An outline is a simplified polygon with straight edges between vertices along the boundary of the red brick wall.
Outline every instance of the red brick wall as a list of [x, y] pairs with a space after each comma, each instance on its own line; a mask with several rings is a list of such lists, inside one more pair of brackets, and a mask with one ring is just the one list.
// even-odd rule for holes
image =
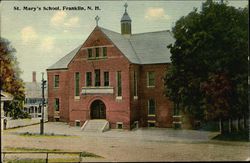
[[[130, 128], [134, 121], [139, 121], [141, 126], [147, 126], [147, 121], [151, 119], [156, 121], [156, 126], [161, 127], [172, 127], [172, 104], [164, 95], [164, 83], [163, 79], [165, 74], [167, 65], [165, 64], [151, 65], [141, 65], [131, 64], [128, 60], [110, 40], [96, 27], [87, 40], [68, 66], [68, 70], [53, 70], [48, 71], [48, 81], [49, 89], [48, 87], [49, 120], [53, 120], [54, 114], [54, 98], [60, 98], [60, 120], [69, 122], [71, 126], [74, 125], [76, 120], [80, 120], [81, 126], [85, 121], [90, 119], [90, 107], [93, 101], [98, 100], [103, 101], [106, 107], [106, 118], [110, 123], [112, 128], [116, 128], [116, 122], [123, 122], [125, 128], [130, 129]], [[86, 87], [85, 78], [86, 72], [92, 72], [92, 84], [94, 84], [94, 69], [100, 69], [101, 79], [101, 85], [103, 87], [104, 71], [109, 71], [110, 82], [110, 86], [114, 88], [114, 94], [110, 94], [102, 95], [104, 94], [88, 95], [82, 94], [82, 87]], [[103, 46], [107, 47], [107, 58], [92, 60], [87, 59], [87, 48], [94, 46], [98, 47]], [[116, 71], [122, 71], [122, 100], [117, 100], [116, 97]], [[148, 99], [154, 98], [156, 102], [156, 117], [148, 117]], [[156, 83], [154, 88], [147, 88], [147, 71], [155, 71]], [[138, 99], [134, 99], [133, 92], [133, 75], [135, 69], [138, 75]], [[80, 97], [75, 99], [75, 73], [80, 72]], [[60, 75], [60, 85], [58, 89], [53, 88], [53, 81], [56, 74]], [[100, 50], [100, 56], [103, 54]]]
[[[117, 122], [123, 122], [125, 128], [129, 128], [130, 116], [130, 110], [129, 101], [130, 97], [129, 90], [129, 62], [126, 57], [121, 54], [121, 53], [105, 35], [97, 28], [92, 32], [92, 33], [87, 40], [83, 45], [82, 48], [74, 58], [69, 65], [68, 74], [68, 82], [72, 84], [68, 84], [69, 90], [69, 104], [70, 124], [74, 124], [76, 120], [80, 120], [83, 125], [84, 121], [90, 119], [90, 106], [94, 100], [99, 99], [103, 101], [106, 107], [106, 116], [107, 120], [111, 123], [112, 128], [115, 128]], [[109, 71], [110, 82], [110, 86], [114, 88], [114, 94], [108, 95], [84, 95], [80, 94], [80, 99], [75, 99], [74, 94], [74, 76], [75, 72], [80, 72], [80, 92], [82, 89], [82, 87], [86, 86], [85, 80], [86, 82], [85, 76], [86, 72], [92, 72], [92, 84], [94, 84], [94, 69], [100, 69], [101, 79], [101, 85], [103, 87], [104, 71]], [[107, 59], [88, 60], [87, 55], [87, 47], [92, 47], [95, 46], [107, 46]], [[116, 100], [116, 72], [121, 70], [122, 82], [122, 100]], [[103, 54], [100, 50], [100, 56]]]
[[[68, 103], [69, 90], [68, 89], [68, 75], [67, 70], [49, 70], [48, 72], [47, 70], [48, 82], [48, 107], [49, 121], [54, 121], [54, 112], [55, 114], [54, 107], [54, 102], [55, 98], [59, 98], [60, 103], [59, 105], [60, 113], [59, 111], [60, 121], [65, 121], [66, 123], [69, 119], [69, 115], [68, 108], [69, 108]], [[55, 75], [59, 75], [59, 86], [58, 88], [54, 88], [54, 77]]]
[[[155, 120], [156, 122], [156, 126], [159, 127], [172, 127], [172, 110], [173, 108], [172, 103], [164, 94], [164, 81], [163, 79], [165, 75], [168, 65], [164, 64], [157, 64], [153, 65], [145, 65], [141, 66], [140, 79], [140, 91], [139, 95], [140, 99], [140, 125], [146, 127], [147, 125], [147, 121], [150, 120]], [[156, 103], [156, 116], [154, 117], [149, 117], [148, 114], [148, 101], [150, 98], [154, 99]], [[147, 88], [147, 72], [149, 72], [150, 71], [154, 71], [155, 73], [155, 87], [151, 88]]]

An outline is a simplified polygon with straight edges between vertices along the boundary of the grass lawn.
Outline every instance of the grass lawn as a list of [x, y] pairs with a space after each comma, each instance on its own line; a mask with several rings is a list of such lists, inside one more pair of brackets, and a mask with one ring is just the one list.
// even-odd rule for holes
[[[60, 154], [60, 151], [61, 152], [65, 152], [59, 149], [40, 149], [36, 148], [18, 147], [5, 147], [4, 150], [10, 152], [59, 152], [59, 153], [56, 154], [54, 153], [49, 154], [48, 162], [79, 162], [79, 154], [75, 153], [68, 153]], [[7, 158], [6, 157], [5, 162], [10, 163], [28, 163], [26, 162], [33, 163], [44, 163], [46, 160], [46, 158], [28, 158], [21, 156], [23, 157], [13, 158]], [[103, 157], [90, 152], [82, 151], [84, 152], [80, 152], [80, 157], [82, 158], [86, 157], [99, 158], [103, 158]], [[15, 154], [13, 154], [17, 156], [19, 155]], [[9, 154], [5, 155], [8, 156], [8, 155]]]

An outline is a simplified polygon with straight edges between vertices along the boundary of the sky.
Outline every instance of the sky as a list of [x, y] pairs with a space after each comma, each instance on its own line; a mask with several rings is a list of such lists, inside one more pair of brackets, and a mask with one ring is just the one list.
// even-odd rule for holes
[[[46, 79], [46, 69], [52, 65], [61, 58], [84, 42], [96, 25], [95, 17], [98, 15], [100, 18], [98, 25], [104, 28], [120, 33], [120, 20], [124, 12], [124, 5], [126, 1], [128, 6], [127, 10], [129, 15], [132, 20], [132, 33], [140, 33], [164, 30], [171, 30], [177, 20], [183, 16], [185, 16], [195, 8], [200, 9], [203, 1], [205, 0], [197, 0], [193, 1], [189, 0], [149, 1], [127, 1], [122, 0], [118, 1], [111, 1], [52, 1], [1, 1], [1, 37], [8, 39], [16, 50], [16, 55], [19, 62], [19, 66], [22, 72], [21, 77], [25, 82], [32, 81], [32, 71], [36, 71], [37, 75], [37, 79], [39, 82], [44, 71]], [[228, 1], [229, 5], [237, 7], [246, 7], [249, 1], [243, 0]], [[63, 6], [68, 8], [81, 6], [86, 8], [89, 6], [94, 10], [63, 10]], [[62, 10], [44, 10], [49, 7], [58, 7]], [[96, 5], [101, 10], [95, 10]], [[30, 8], [33, 10], [27, 10], [24, 8]]]

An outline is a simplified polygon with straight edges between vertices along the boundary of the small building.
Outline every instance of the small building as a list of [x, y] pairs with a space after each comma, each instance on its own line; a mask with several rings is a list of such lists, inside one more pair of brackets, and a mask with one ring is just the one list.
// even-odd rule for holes
[[87, 120], [96, 119], [103, 119], [107, 120], [112, 128], [118, 128], [131, 129], [135, 127], [172, 127], [173, 103], [164, 95], [164, 79], [166, 71], [170, 65], [170, 51], [166, 46], [175, 41], [171, 32], [167, 30], [144, 33], [132, 34], [132, 21], [127, 11], [127, 6], [125, 6], [125, 11], [120, 21], [121, 27], [121, 33], [120, 33], [98, 26], [98, 17], [96, 17], [97, 25], [90, 34], [85, 42], [80, 45], [47, 69], [48, 83], [48, 101], [49, 121], [60, 121], [67, 122], [71, 125], [83, 125]]
[[[27, 112], [32, 117], [30, 118], [35, 118], [42, 117], [42, 96], [42, 86], [41, 82], [37, 82], [36, 77], [36, 72], [32, 72], [32, 82], [25, 82], [25, 94], [24, 111]], [[46, 118], [47, 116], [47, 89], [46, 87], [44, 91], [45, 95], [45, 105], [44, 114]]]
[[13, 100], [13, 96], [10, 94], [6, 92], [2, 91], [0, 91], [1, 98], [0, 102], [1, 101], [0, 105], [1, 111], [1, 129], [3, 129], [5, 125], [5, 121], [7, 120], [6, 117], [4, 110], [4, 104], [6, 101], [10, 101]]

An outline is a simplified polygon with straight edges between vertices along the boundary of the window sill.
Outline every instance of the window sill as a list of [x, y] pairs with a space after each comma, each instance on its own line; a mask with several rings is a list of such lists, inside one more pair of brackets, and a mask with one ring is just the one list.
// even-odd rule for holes
[[89, 60], [96, 60], [103, 59], [107, 59], [107, 57], [92, 57], [90, 58], [86, 58]]
[[80, 96], [74, 96], [75, 101], [76, 100], [80, 100]]
[[147, 86], [147, 88], [155, 88], [155, 86]]
[[149, 114], [148, 117], [155, 117], [157, 115], [153, 114]]
[[137, 100], [138, 98], [138, 96], [134, 96], [134, 100]]
[[118, 96], [117, 95], [116, 100], [122, 100], [122, 96]]

